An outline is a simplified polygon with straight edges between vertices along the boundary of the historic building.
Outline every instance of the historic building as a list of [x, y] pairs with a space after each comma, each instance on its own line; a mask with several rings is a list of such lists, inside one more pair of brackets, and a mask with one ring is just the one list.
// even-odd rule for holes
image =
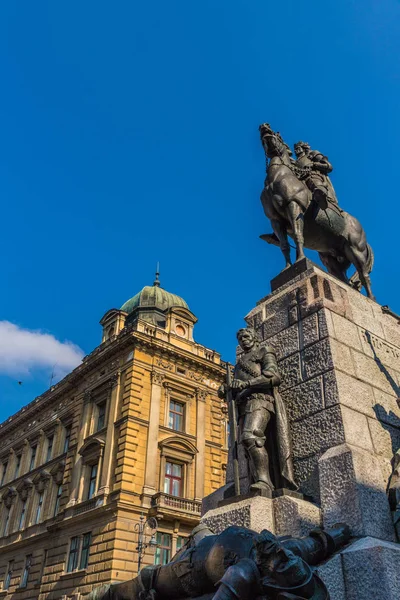
[[0, 598], [27, 599], [81, 599], [100, 583], [130, 579], [137, 571], [138, 522], [153, 516], [158, 520], [157, 550], [146, 549], [142, 564], [168, 561], [200, 518], [201, 498], [224, 484], [227, 455], [227, 417], [224, 404], [217, 396], [217, 389], [224, 378], [225, 368], [218, 353], [195, 343], [192, 331], [197, 320], [183, 299], [162, 289], [157, 278], [153, 286], [145, 287], [119, 309], [109, 309], [100, 322], [103, 328], [102, 342], [72, 373], [0, 425]]

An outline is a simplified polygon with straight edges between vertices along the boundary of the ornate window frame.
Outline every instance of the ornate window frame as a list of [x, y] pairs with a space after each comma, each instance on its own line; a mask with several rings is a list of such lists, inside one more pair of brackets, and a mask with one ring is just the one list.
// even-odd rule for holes
[[[1, 502], [3, 506], [2, 511], [0, 527], [0, 537], [8, 536], [12, 530], [12, 521], [14, 517], [15, 509], [16, 499], [18, 495], [16, 488], [14, 486], [10, 486], [5, 489], [2, 495]], [[5, 528], [7, 523], [7, 528]]]
[[98, 494], [100, 480], [101, 476], [103, 459], [105, 444], [105, 440], [100, 437], [90, 437], [83, 445], [80, 449], [79, 452], [82, 458], [82, 468], [79, 489], [78, 501], [85, 500], [87, 495], [89, 483], [89, 476], [91, 468], [96, 464], [98, 465], [96, 486], [94, 496]]
[[169, 462], [182, 465], [182, 497], [187, 498], [191, 497], [190, 490], [194, 481], [194, 471], [195, 457], [198, 451], [195, 445], [188, 440], [178, 435], [172, 435], [159, 442], [160, 458], [159, 491], [164, 493], [164, 482], [166, 463]]
[[[51, 475], [50, 471], [46, 469], [43, 469], [37, 473], [32, 480], [36, 492], [34, 496], [32, 501], [31, 520], [31, 525], [37, 525], [44, 521], [48, 516], [49, 502], [48, 504], [49, 492], [49, 483], [51, 479]], [[40, 495], [43, 494], [42, 505], [42, 509], [40, 517], [41, 517], [37, 524], [36, 521], [36, 517]]]
[[59, 486], [63, 483], [65, 467], [65, 460], [61, 460], [54, 464], [50, 470], [50, 473], [52, 481], [51, 486], [47, 492], [48, 498], [46, 513], [46, 518], [51, 518], [55, 516], [55, 506], [57, 499]]
[[[193, 409], [193, 400], [195, 397], [195, 391], [187, 388], [172, 381], [166, 381], [164, 384], [164, 399], [165, 403], [164, 412], [164, 420], [163, 425], [171, 431], [175, 431], [178, 433], [189, 433]], [[184, 405], [183, 424], [183, 428], [180, 432], [169, 427], [169, 423], [170, 401], [173, 400]]]
[[[12, 531], [20, 531], [20, 527], [21, 511], [24, 510], [24, 520], [22, 524], [22, 529], [26, 529], [30, 523], [30, 512], [31, 504], [30, 499], [32, 492], [33, 487], [33, 483], [30, 478], [26, 478], [21, 480], [16, 487], [16, 489], [18, 496], [18, 509], [13, 520], [13, 526]], [[17, 523], [15, 517], [18, 517], [19, 521]], [[16, 529], [17, 524], [19, 528]]]

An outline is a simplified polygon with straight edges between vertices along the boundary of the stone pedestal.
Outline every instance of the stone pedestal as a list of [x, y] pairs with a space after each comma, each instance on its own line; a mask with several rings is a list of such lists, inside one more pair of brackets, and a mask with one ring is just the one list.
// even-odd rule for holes
[[369, 453], [353, 446], [344, 444], [334, 447], [323, 454], [319, 461], [319, 476], [321, 495], [321, 501], [324, 518], [324, 526], [328, 527], [343, 521], [349, 525], [354, 536], [371, 536], [390, 541], [396, 541], [392, 516], [387, 498], [385, 483], [379, 461]]
[[396, 400], [400, 393], [400, 327], [396, 318], [384, 312], [381, 306], [323, 271], [306, 258], [271, 281], [273, 292], [261, 301], [246, 317], [246, 321], [258, 331], [261, 340], [275, 347], [282, 377], [280, 391], [287, 407], [292, 432], [295, 475], [301, 491], [322, 507], [324, 523], [328, 525], [339, 518], [345, 518], [354, 529], [356, 535], [369, 535], [389, 541], [395, 539], [386, 496], [386, 490], [392, 469], [391, 461], [395, 452], [400, 446], [400, 413]]
[[313, 529], [321, 526], [321, 513], [319, 508], [310, 502], [288, 495], [283, 495], [275, 498], [267, 498], [261, 496], [238, 498], [206, 512], [201, 520], [216, 533], [221, 533], [227, 526], [234, 525], [246, 527], [258, 532], [267, 529], [278, 536], [289, 535], [298, 537], [305, 536]]
[[[321, 521], [326, 528], [340, 521], [348, 523], [357, 541], [317, 569], [329, 588], [333, 600], [400, 599], [400, 545], [394, 543], [396, 538], [387, 497], [387, 488], [391, 476], [393, 455], [400, 447], [400, 412], [396, 401], [400, 394], [400, 327], [398, 319], [376, 303], [304, 259], [271, 281], [272, 293], [262, 299], [246, 317], [247, 324], [255, 328], [262, 343], [268, 343], [275, 348], [282, 377], [280, 392], [287, 408], [292, 436], [295, 477], [301, 491], [311, 502], [286, 497], [273, 499], [262, 498], [240, 501], [238, 505], [216, 506], [227, 493], [229, 485], [204, 500], [204, 520], [212, 526], [224, 528], [228, 524], [242, 524], [257, 530], [267, 528], [278, 535], [304, 535]], [[248, 492], [247, 462], [241, 447], [239, 457], [242, 494]], [[232, 464], [227, 465], [227, 485], [233, 482]]]
[[400, 545], [386, 542], [370, 537], [366, 537], [355, 542], [338, 554], [334, 556], [324, 564], [317, 568], [317, 572], [328, 588], [331, 600], [398, 600], [400, 596], [400, 579], [399, 575], [400, 553]]

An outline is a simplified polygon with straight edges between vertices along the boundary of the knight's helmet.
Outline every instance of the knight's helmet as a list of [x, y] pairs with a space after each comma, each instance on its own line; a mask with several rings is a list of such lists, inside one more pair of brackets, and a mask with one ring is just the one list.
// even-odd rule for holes
[[309, 151], [311, 147], [310, 146], [307, 142], [301, 141], [299, 141], [294, 144], [294, 148], [296, 155], [297, 153], [297, 149], [305, 148]]

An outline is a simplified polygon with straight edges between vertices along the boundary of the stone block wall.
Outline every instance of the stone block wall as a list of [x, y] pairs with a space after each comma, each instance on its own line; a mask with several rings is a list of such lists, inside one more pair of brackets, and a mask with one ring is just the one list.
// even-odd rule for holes
[[373, 486], [377, 493], [385, 494], [392, 468], [391, 463], [394, 453], [400, 446], [400, 413], [396, 400], [400, 395], [400, 326], [396, 318], [384, 312], [381, 306], [323, 271], [306, 260], [303, 272], [294, 276], [292, 280], [286, 276], [286, 282], [261, 301], [246, 317], [247, 323], [256, 328], [262, 341], [271, 344], [276, 350], [283, 381], [279, 389], [287, 407], [292, 432], [295, 474], [302, 492], [319, 504], [322, 500], [319, 461], [329, 449], [346, 444], [352, 450], [367, 454], [363, 461], [380, 472], [367, 479], [366, 486]]

